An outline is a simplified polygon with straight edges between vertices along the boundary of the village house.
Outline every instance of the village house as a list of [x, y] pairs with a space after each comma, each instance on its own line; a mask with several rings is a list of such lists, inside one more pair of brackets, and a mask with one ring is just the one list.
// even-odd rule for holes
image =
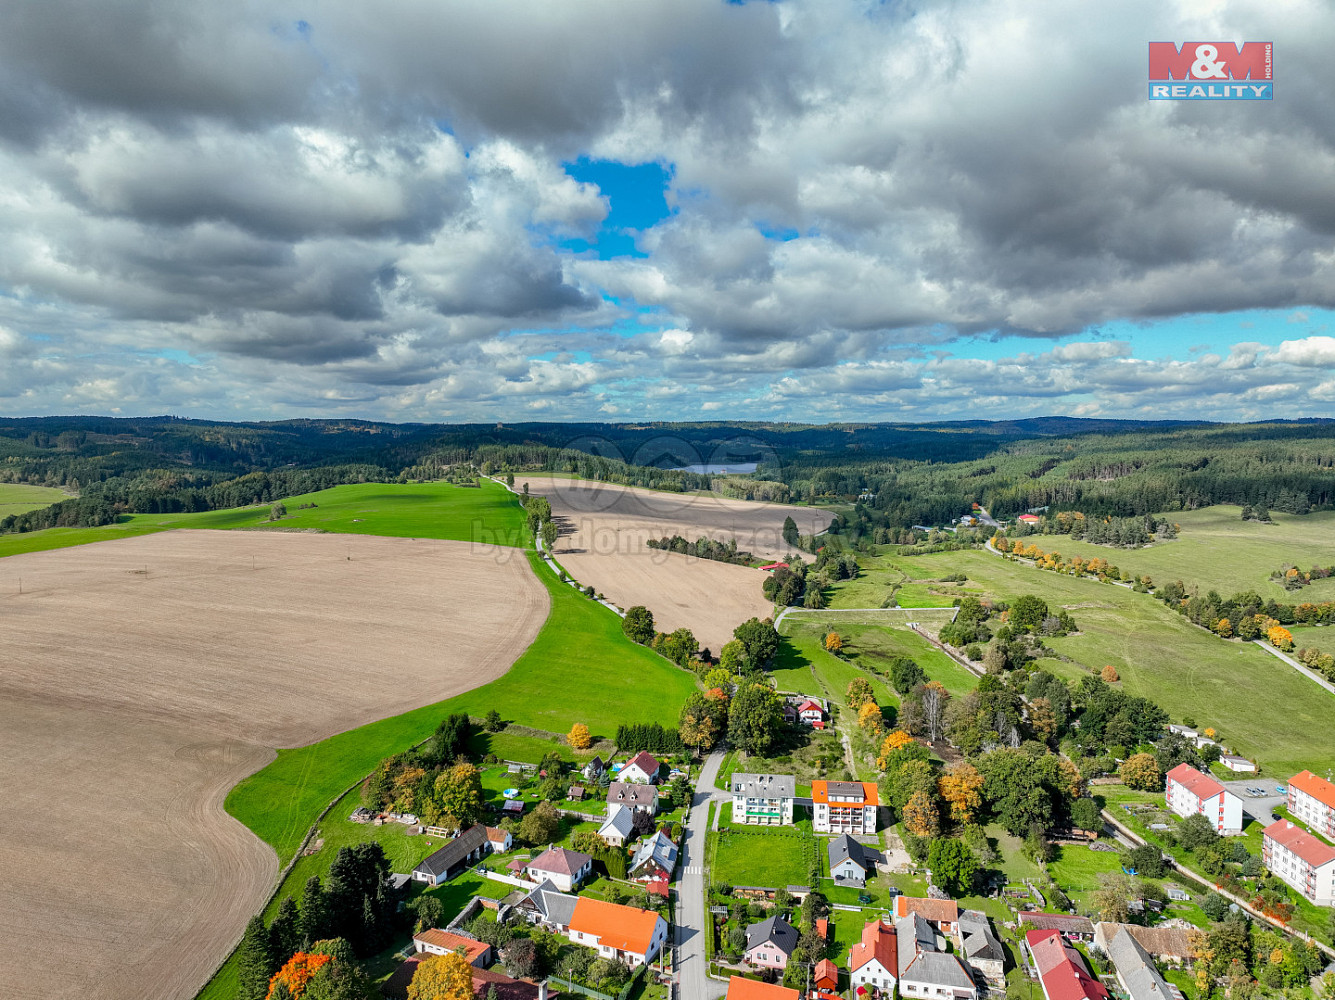
[[608, 807], [607, 816], [597, 833], [609, 846], [622, 847], [633, 836], [633, 828], [634, 810], [619, 804], [613, 804]]
[[1253, 773], [1257, 771], [1257, 767], [1255, 763], [1247, 758], [1231, 754], [1221, 754], [1219, 762], [1222, 766], [1232, 771], [1243, 773]]
[[412, 880], [435, 886], [448, 881], [471, 864], [479, 860], [489, 852], [490, 848], [485, 827], [481, 825], [474, 825], [463, 831], [451, 841], [422, 861], [412, 872]]
[[600, 756], [595, 755], [582, 769], [583, 777], [590, 782], [598, 782], [606, 770], [606, 766]]
[[505, 853], [513, 849], [513, 837], [509, 831], [496, 827], [485, 827], [485, 833], [491, 851], [497, 853]]
[[817, 991], [837, 992], [839, 979], [839, 968], [831, 959], [822, 959], [815, 965], [812, 976], [812, 983]]
[[585, 897], [578, 897], [568, 928], [568, 938], [574, 943], [594, 948], [601, 957], [614, 959], [634, 967], [652, 961], [660, 951], [667, 938], [667, 925], [663, 918], [654, 912]]
[[1106, 988], [1090, 974], [1079, 953], [1057, 930], [1029, 930], [1025, 935], [1025, 945], [1039, 974], [1045, 1000], [1109, 1000], [1109, 994]]
[[957, 925], [959, 949], [967, 964], [976, 972], [982, 975], [990, 987], [1003, 992], [1005, 988], [1005, 955], [1002, 945], [996, 937], [985, 914], [977, 910], [965, 910], [960, 913]]
[[491, 946], [487, 943], [439, 929], [433, 928], [419, 932], [413, 936], [414, 950], [419, 953], [442, 955], [453, 953], [462, 949], [465, 960], [471, 965], [482, 968], [490, 965], [493, 958]]
[[1089, 942], [1093, 940], [1096, 931], [1090, 918], [1075, 915], [1038, 912], [1023, 912], [1018, 915], [1019, 929], [1025, 932], [1037, 930], [1058, 932], [1067, 940], [1073, 942], [1078, 941]]
[[896, 933], [894, 927], [878, 919], [865, 924], [860, 942], [851, 947], [848, 960], [852, 987], [873, 987], [887, 993], [893, 991], [897, 978], [898, 961], [896, 943]]
[[868, 877], [875, 875], [877, 863], [881, 860], [881, 855], [845, 834], [830, 841], [828, 845], [829, 871], [836, 884], [863, 887]]
[[726, 1000], [800, 1000], [800, 991], [775, 984], [770, 984], [739, 976], [732, 976], [729, 981]]
[[1127, 929], [1123, 928], [1112, 938], [1107, 954], [1114, 966], [1118, 982], [1130, 1000], [1172, 1000], [1180, 994], [1162, 976], [1150, 955]]
[[812, 781], [813, 825], [815, 832], [858, 835], [874, 835], [877, 829], [878, 791], [875, 782], [818, 781]]
[[896, 921], [910, 915], [918, 915], [943, 934], [953, 936], [956, 932], [956, 927], [959, 916], [958, 904], [952, 900], [921, 897], [900, 896], [895, 897], [893, 910]]
[[658, 807], [658, 789], [652, 785], [615, 781], [608, 786], [607, 799], [608, 806], [617, 805], [654, 815]]
[[544, 880], [514, 905], [515, 911], [531, 924], [540, 924], [561, 934], [567, 933], [578, 897], [574, 895], [561, 892], [550, 880]]
[[732, 822], [751, 825], [792, 825], [794, 817], [795, 789], [795, 778], [790, 775], [751, 774], [738, 772], [731, 775], [730, 784], [732, 796]]
[[1182, 967], [1194, 960], [1188, 931], [1187, 927], [1163, 926], [1145, 927], [1137, 925], [1112, 922], [1101, 922], [1095, 925], [1094, 947], [1106, 953], [1110, 952], [1112, 941], [1122, 929], [1127, 930], [1140, 946], [1156, 960], [1175, 967]]
[[1293, 816], [1327, 838], [1335, 839], [1335, 785], [1305, 769], [1288, 782], [1288, 809]]
[[534, 881], [540, 883], [545, 880], [551, 881], [560, 891], [567, 892], [573, 891], [592, 871], [592, 859], [589, 855], [563, 848], [549, 847], [549, 849], [531, 861], [525, 868], [525, 874]]
[[977, 1000], [978, 989], [971, 972], [957, 956], [937, 949], [937, 933], [924, 917], [915, 913], [895, 922], [899, 996], [951, 1000]]
[[1184, 818], [1194, 814], [1205, 814], [1219, 834], [1240, 833], [1243, 824], [1241, 799], [1227, 790], [1217, 780], [1184, 763], [1175, 767], [1166, 774], [1165, 803], [1168, 809]]
[[660, 762], [650, 754], [642, 751], [634, 756], [621, 770], [618, 774], [618, 781], [641, 784], [657, 784]]
[[1295, 889], [1311, 902], [1323, 906], [1335, 905], [1335, 849], [1307, 831], [1287, 820], [1280, 819], [1263, 830], [1263, 862], [1269, 870]]
[[628, 868], [628, 878], [637, 881], [645, 881], [670, 880], [678, 857], [678, 848], [663, 832], [657, 831], [651, 836], [643, 838]]
[[796, 929], [781, 917], [772, 916], [746, 928], [746, 939], [745, 962], [759, 968], [785, 969], [789, 959], [798, 942], [799, 935]]

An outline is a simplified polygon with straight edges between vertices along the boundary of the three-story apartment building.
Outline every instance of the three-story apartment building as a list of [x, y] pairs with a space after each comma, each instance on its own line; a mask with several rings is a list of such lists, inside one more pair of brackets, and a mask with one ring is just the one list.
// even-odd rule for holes
[[732, 774], [730, 785], [732, 796], [732, 822], [755, 825], [792, 825], [794, 820], [795, 778], [791, 775], [777, 775], [742, 773]]
[[813, 819], [814, 830], [819, 833], [849, 834], [854, 836], [875, 834], [877, 828], [878, 790], [876, 784], [871, 782], [828, 781], [819, 780], [812, 782]]

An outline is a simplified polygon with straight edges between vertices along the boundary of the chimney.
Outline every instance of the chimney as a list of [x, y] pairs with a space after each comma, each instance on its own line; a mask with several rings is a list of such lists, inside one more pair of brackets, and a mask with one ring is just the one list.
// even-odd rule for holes
[[538, 984], [538, 1000], [547, 1000], [548, 994], [548, 988], [546, 980]]

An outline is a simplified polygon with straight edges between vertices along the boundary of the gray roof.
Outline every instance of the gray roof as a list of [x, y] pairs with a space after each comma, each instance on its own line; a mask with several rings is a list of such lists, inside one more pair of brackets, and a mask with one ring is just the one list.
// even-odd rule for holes
[[600, 832], [610, 826], [624, 837], [629, 836], [633, 830], [633, 811], [629, 808], [619, 804], [612, 804], [606, 819], [600, 828]]
[[549, 872], [569, 876], [574, 876], [593, 860], [589, 855], [564, 848], [551, 847], [527, 865], [530, 870]]
[[869, 851], [859, 842], [847, 835], [843, 835], [830, 841], [828, 845], [829, 864], [832, 870], [837, 866], [850, 859], [865, 872], [871, 872], [874, 866], [874, 861], [867, 855], [875, 853]]
[[786, 955], [791, 955], [798, 942], [799, 932], [781, 917], [773, 916], [765, 920], [747, 927], [746, 932], [746, 947], [747, 951], [763, 943], [772, 943]]
[[671, 873], [675, 865], [678, 853], [676, 845], [660, 831], [652, 836], [644, 839], [632, 860], [629, 870], [633, 874], [650, 862], [655, 862], [666, 872]]
[[658, 795], [658, 790], [656, 786], [643, 784], [613, 781], [608, 785], [607, 802], [611, 804], [621, 804], [631, 806], [657, 805]]
[[752, 797], [779, 798], [791, 798], [795, 796], [795, 777], [791, 775], [776, 775], [745, 773], [732, 774], [731, 781], [731, 794]]
[[477, 824], [465, 830], [447, 844], [429, 856], [416, 866], [414, 872], [421, 872], [437, 878], [445, 874], [462, 862], [474, 851], [488, 844], [485, 826]]
[[1131, 1000], [1172, 1000], [1174, 994], [1158, 971], [1151, 957], [1126, 928], [1121, 928], [1109, 944], [1108, 953], [1116, 968], [1119, 978], [1130, 995]]
[[914, 913], [896, 922], [896, 939], [898, 955], [899, 978], [915, 982], [969, 990], [976, 989], [972, 976], [955, 955], [936, 951], [936, 934], [930, 924], [918, 914]]
[[1004, 952], [1000, 943], [993, 933], [986, 915], [978, 910], [966, 910], [961, 913], [958, 924], [961, 932], [965, 956], [971, 961], [1004, 961]]
[[865, 790], [862, 784], [858, 782], [829, 781], [826, 786], [828, 796], [838, 796], [861, 800], [865, 799]]
[[560, 892], [550, 880], [545, 879], [519, 902], [522, 907], [535, 909], [544, 922], [568, 927], [573, 916], [575, 907], [579, 896]]

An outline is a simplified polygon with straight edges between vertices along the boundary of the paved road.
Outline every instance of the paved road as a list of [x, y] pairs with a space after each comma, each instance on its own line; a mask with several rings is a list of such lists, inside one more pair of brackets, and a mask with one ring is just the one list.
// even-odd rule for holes
[[706, 759], [695, 787], [691, 812], [682, 841], [680, 875], [677, 887], [678, 900], [674, 941], [676, 947], [679, 990], [678, 995], [682, 1000], [715, 1000], [725, 995], [727, 985], [708, 978], [704, 934], [707, 916], [705, 903], [703, 870], [710, 799], [723, 796], [713, 786], [724, 756], [723, 751], [715, 751]]

